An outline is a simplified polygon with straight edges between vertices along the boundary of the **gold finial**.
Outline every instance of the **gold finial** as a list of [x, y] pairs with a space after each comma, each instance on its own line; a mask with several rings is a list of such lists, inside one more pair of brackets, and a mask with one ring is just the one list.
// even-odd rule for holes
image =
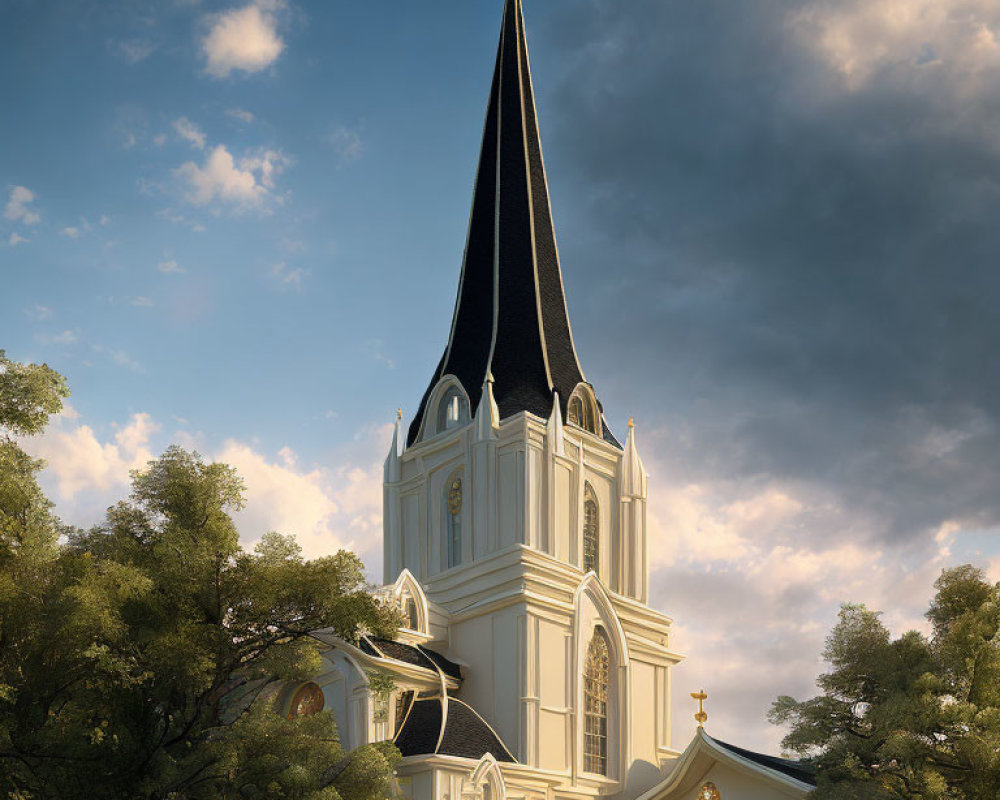
[[703, 728], [708, 718], [708, 714], [704, 710], [703, 703], [709, 696], [702, 689], [698, 692], [689, 694], [692, 699], [698, 700], [699, 704], [699, 708], [695, 716], [699, 728]]
[[629, 422], [628, 420], [628, 425], [629, 429], [634, 428], [634, 417], [630, 417]]
[[402, 412], [401, 408], [397, 408], [397, 419], [400, 420], [402, 419]]

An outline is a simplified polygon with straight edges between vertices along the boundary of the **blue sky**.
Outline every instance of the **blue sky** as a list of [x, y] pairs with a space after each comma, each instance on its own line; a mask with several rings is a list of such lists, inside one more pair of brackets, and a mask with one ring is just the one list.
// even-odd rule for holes
[[[918, 624], [940, 568], [970, 559], [1000, 578], [1000, 329], [995, 312], [1000, 204], [1000, 9], [987, 0], [704, 0], [530, 0], [525, 8], [541, 128], [571, 319], [581, 360], [617, 432], [633, 414], [650, 479], [653, 603], [676, 619], [676, 644], [690, 655], [677, 677], [677, 736], [691, 735], [685, 692], [705, 686], [713, 733], [746, 746], [775, 750], [781, 734], [763, 719], [774, 695], [811, 693], [822, 643], [841, 601], [863, 601], [883, 610], [895, 630]], [[313, 556], [346, 544], [380, 568], [380, 467], [396, 407], [412, 414], [446, 340], [462, 252], [502, 2], [366, 3], [0, 0], [0, 320], [0, 344], [14, 360], [46, 361], [70, 379], [71, 407], [31, 449], [50, 463], [43, 480], [65, 521], [87, 526], [127, 490], [128, 472], [175, 442], [236, 465], [247, 480], [251, 502], [238, 521], [248, 543], [270, 528], [296, 533]]]

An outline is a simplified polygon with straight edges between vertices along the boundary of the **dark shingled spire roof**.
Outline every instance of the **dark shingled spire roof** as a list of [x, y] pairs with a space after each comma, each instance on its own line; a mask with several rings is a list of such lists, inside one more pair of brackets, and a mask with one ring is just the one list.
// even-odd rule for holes
[[559, 393], [564, 418], [569, 395], [584, 378], [575, 351], [567, 313], [539, 137], [520, 0], [507, 0], [497, 60], [491, 87], [463, 267], [448, 345], [409, 431], [408, 444], [412, 444], [418, 436], [431, 391], [443, 375], [454, 374], [469, 395], [471, 411], [477, 410], [488, 372], [494, 374], [494, 393], [501, 420], [526, 410], [547, 419], [552, 409], [554, 390]]

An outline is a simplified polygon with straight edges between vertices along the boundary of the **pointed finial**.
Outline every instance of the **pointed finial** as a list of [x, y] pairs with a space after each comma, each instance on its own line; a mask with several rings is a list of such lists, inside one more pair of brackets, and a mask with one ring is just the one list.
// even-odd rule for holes
[[708, 718], [708, 714], [704, 710], [703, 702], [709, 697], [703, 690], [698, 691], [700, 692], [691, 693], [690, 695], [692, 699], [698, 700], [699, 704], [699, 708], [695, 716], [699, 728], [703, 728]]
[[402, 412], [401, 408], [397, 408], [397, 420], [402, 420], [403, 415]]
[[628, 428], [631, 428], [630, 429], [635, 427], [634, 422], [634, 417], [630, 417], [628, 423]]

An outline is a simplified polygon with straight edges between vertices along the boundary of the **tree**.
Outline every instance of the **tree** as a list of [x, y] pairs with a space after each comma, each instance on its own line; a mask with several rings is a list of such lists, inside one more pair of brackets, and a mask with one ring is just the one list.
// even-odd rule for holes
[[936, 595], [926, 615], [932, 626], [930, 637], [911, 630], [895, 640], [876, 614], [861, 605], [844, 605], [823, 654], [831, 669], [817, 680], [823, 694], [802, 702], [782, 696], [772, 705], [771, 721], [792, 726], [782, 743], [787, 749], [813, 758], [818, 768], [818, 785], [813, 798], [964, 800], [1000, 797], [1000, 586], [989, 584], [982, 571], [968, 565], [944, 571], [935, 584]]
[[[87, 532], [62, 529], [33, 479], [40, 465], [28, 459], [8, 435], [6, 460], [0, 463], [0, 593], [0, 786], [7, 798], [148, 798], [210, 800], [217, 798], [377, 798], [389, 795], [396, 750], [390, 745], [371, 746], [346, 755], [340, 746], [331, 712], [289, 719], [273, 701], [279, 686], [312, 678], [321, 666], [318, 645], [309, 633], [327, 627], [349, 641], [364, 631], [391, 636], [399, 615], [376, 600], [364, 583], [362, 563], [348, 552], [306, 561], [292, 538], [268, 533], [252, 553], [243, 551], [230, 513], [243, 505], [244, 486], [234, 470], [174, 447], [133, 476], [131, 497], [108, 510], [105, 523]], [[0, 420], [12, 433], [37, 433], [65, 395], [64, 382], [49, 369], [4, 362], [0, 382]]]

